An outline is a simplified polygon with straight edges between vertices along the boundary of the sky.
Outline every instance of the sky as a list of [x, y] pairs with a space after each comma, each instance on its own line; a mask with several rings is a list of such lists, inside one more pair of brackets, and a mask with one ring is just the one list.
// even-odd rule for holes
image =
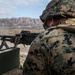
[[12, 18], [16, 17], [15, 18], [21, 17], [25, 17], [36, 18], [40, 18], [38, 17], [42, 14], [43, 10], [47, 7], [45, 6], [51, 1], [49, 0], [0, 0], [0, 18]]

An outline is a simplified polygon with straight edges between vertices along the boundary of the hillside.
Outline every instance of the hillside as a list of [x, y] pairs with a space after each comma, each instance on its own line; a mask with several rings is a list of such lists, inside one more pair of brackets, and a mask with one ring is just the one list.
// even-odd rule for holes
[[43, 28], [42, 25], [43, 24], [40, 19], [37, 19], [25, 17], [21, 17], [19, 18], [9, 18], [11, 19], [7, 18], [0, 18], [0, 28], [26, 28], [24, 29], [28, 28], [31, 29], [29, 28], [34, 29], [32, 28], [38, 29], [42, 29]]

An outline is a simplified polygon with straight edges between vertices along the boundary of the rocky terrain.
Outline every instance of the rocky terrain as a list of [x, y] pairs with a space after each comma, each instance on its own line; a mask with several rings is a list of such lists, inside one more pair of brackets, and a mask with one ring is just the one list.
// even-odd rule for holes
[[26, 28], [24, 29], [28, 28], [32, 28], [41, 29], [43, 28], [42, 25], [43, 24], [40, 19], [31, 18], [27, 17], [21, 17], [19, 18], [9, 18], [11, 19], [7, 18], [0, 18], [0, 28], [4, 27], [5, 29], [5, 27], [8, 28]]

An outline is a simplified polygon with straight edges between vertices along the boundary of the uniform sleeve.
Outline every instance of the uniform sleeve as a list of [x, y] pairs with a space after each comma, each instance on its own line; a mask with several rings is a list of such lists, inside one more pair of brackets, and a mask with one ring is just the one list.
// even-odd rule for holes
[[29, 50], [28, 55], [25, 62], [24, 61], [23, 70], [23, 75], [49, 75], [47, 73], [45, 61], [46, 61], [44, 57], [44, 55], [41, 49], [42, 49], [42, 47], [40, 43], [41, 42], [36, 42], [34, 41], [31, 45], [30, 49]]

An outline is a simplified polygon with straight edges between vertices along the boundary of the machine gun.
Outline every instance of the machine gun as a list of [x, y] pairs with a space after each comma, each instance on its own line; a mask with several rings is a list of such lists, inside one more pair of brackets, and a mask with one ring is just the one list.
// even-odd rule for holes
[[[20, 63], [20, 48], [17, 47], [18, 44], [23, 44], [30, 45], [31, 43], [36, 37], [39, 33], [32, 33], [29, 31], [20, 31], [22, 32], [13, 36], [7, 35], [0, 35], [0, 42], [1, 40], [0, 44], [1, 42], [0, 49], [0, 75], [2, 75], [2, 74], [14, 69], [18, 67], [19, 67]], [[12, 43], [15, 45], [12, 47], [10, 47], [10, 42]], [[7, 42], [8, 40], [9, 42]], [[4, 48], [4, 46], [5, 46], [5, 47]]]
[[6, 42], [7, 41], [12, 42], [10, 43], [14, 43], [14, 47], [15, 47], [19, 44], [23, 44], [30, 45], [31, 43], [39, 33], [30, 33], [30, 31], [21, 31], [21, 33], [14, 35], [16, 36], [4, 35], [0, 35], [0, 38], [2, 42], [0, 46], [0, 51], [4, 45], [5, 46], [7, 50], [9, 47]]

